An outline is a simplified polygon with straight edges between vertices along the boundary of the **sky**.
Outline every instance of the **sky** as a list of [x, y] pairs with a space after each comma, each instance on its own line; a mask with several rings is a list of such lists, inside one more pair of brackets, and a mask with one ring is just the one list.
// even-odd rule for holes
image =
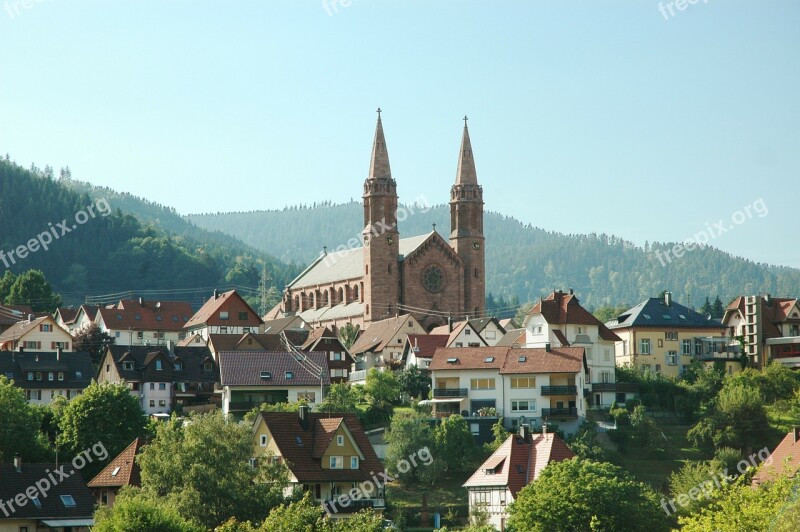
[[391, 164], [401, 202], [423, 197], [432, 204], [446, 203], [455, 175], [464, 114], [468, 115], [472, 146], [487, 208], [553, 232], [614, 234], [636, 243], [709, 239], [711, 245], [754, 261], [800, 267], [796, 218], [800, 176], [800, 1], [700, 0], [694, 3], [645, 1], [297, 0], [151, 0], [0, 0], [0, 151], [23, 165], [70, 167], [73, 178], [127, 192], [176, 208], [180, 214], [278, 209], [291, 204], [359, 200], [368, 169], [377, 109], [380, 105]]

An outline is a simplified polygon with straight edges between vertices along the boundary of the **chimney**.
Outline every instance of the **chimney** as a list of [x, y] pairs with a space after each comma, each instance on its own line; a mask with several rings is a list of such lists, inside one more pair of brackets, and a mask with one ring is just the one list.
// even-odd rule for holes
[[306, 404], [299, 407], [298, 412], [301, 427], [303, 431], [307, 431], [309, 423], [309, 408]]
[[139, 297], [138, 300], [139, 305], [142, 306], [143, 304], [143, 298], [141, 297]]
[[520, 423], [518, 433], [521, 438], [525, 439], [527, 435], [527, 427], [524, 423]]
[[30, 322], [34, 320], [34, 315], [32, 314], [28, 314], [28, 322]]
[[545, 423], [543, 423], [542, 428], [542, 433], [546, 440], [547, 432], [547, 424]]
[[21, 473], [22, 471], [22, 458], [20, 454], [16, 453], [14, 456], [14, 467], [17, 473]]
[[794, 428], [793, 426], [794, 437], [794, 441], [796, 444], [799, 440], [800, 442], [800, 426], [795, 426]]
[[453, 316], [448, 317], [448, 331], [451, 332], [452, 332], [453, 328], [453, 324], [452, 317]]
[[216, 289], [214, 289], [213, 296], [214, 300], [218, 299], [218, 290]]
[[665, 303], [667, 307], [670, 307], [672, 302], [672, 296], [671, 292], [667, 291], [665, 291], [664, 295]]
[[764, 300], [768, 307], [769, 306], [771, 305], [771, 294], [767, 293], [764, 297]]
[[56, 361], [60, 362], [61, 361], [62, 353], [62, 347], [60, 346], [59, 345], [56, 349]]
[[545, 348], [546, 352], [551, 352], [551, 344], [552, 343], [548, 342], [546, 343], [545, 344]]
[[573, 295], [574, 293], [574, 292], [573, 288], [569, 288], [568, 293], [569, 291], [569, 295]]

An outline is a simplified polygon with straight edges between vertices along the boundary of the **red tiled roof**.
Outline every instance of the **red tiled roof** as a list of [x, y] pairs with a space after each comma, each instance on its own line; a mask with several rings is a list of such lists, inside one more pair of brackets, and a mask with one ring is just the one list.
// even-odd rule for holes
[[88, 483], [89, 488], [106, 487], [141, 486], [140, 468], [135, 458], [139, 453], [144, 445], [144, 440], [141, 438], [137, 438], [119, 454], [98, 474]]
[[[338, 482], [361, 481], [370, 479], [372, 475], [386, 470], [377, 456], [355, 414], [308, 413], [309, 421], [308, 430], [303, 430], [297, 413], [277, 412], [261, 412], [254, 422], [254, 428], [258, 426], [261, 419], [266, 423], [280, 454], [292, 473], [300, 483], [334, 481]], [[334, 470], [323, 468], [320, 457], [332, 439], [335, 429], [341, 423], [345, 424], [365, 459], [359, 461], [359, 470], [341, 469]]]
[[555, 291], [538, 302], [529, 312], [527, 316], [539, 314], [551, 325], [589, 325], [598, 326], [598, 333], [601, 339], [608, 341], [621, 341], [619, 337], [593, 315], [581, 306], [577, 297], [573, 294]]
[[396, 335], [407, 327], [407, 322], [413, 317], [409, 314], [370, 323], [350, 349], [351, 354], [355, 355], [369, 351], [382, 351], [386, 346]]
[[410, 334], [408, 337], [408, 342], [412, 348], [418, 348], [418, 351], [414, 354], [418, 357], [431, 358], [437, 348], [442, 348], [446, 346], [449, 336], [447, 335], [433, 334], [424, 335], [420, 334]]
[[[429, 370], [453, 370], [476, 369], [501, 369], [505, 361], [510, 348], [506, 347], [469, 347], [465, 348], [436, 348]], [[455, 363], [448, 363], [448, 359], [455, 359]]]
[[[568, 347], [554, 348], [548, 351], [544, 348], [515, 348], [494, 346], [494, 347], [462, 348], [440, 348], [436, 350], [429, 369], [433, 370], [457, 370], [496, 369], [502, 374], [533, 373], [577, 373], [582, 371], [586, 368], [584, 360], [584, 347]], [[455, 363], [448, 363], [448, 359], [455, 359]]]
[[784, 474], [784, 468], [788, 468], [789, 475], [794, 476], [800, 467], [800, 429], [794, 429], [788, 433], [772, 453], [767, 463], [762, 466], [754, 476], [752, 481], [754, 485], [759, 485], [773, 480], [778, 476]]
[[[549, 463], [570, 459], [575, 456], [558, 435], [552, 434], [529, 434], [524, 437], [514, 434], [509, 436], [506, 440], [476, 471], [463, 485], [464, 487], [505, 486], [511, 491], [511, 495], [515, 498], [522, 488], [539, 478], [540, 474]], [[486, 470], [491, 470], [494, 474], [487, 474]]]
[[190, 303], [181, 301], [144, 301], [140, 304], [138, 300], [120, 300], [114, 307], [99, 308], [97, 311], [108, 329], [123, 329], [157, 331], [182, 331], [184, 326], [193, 312]]
[[233, 298], [238, 298], [243, 305], [249, 309], [250, 314], [252, 314], [255, 320], [249, 318], [247, 322], [238, 324], [246, 326], [259, 325], [263, 324], [263, 320], [258, 315], [244, 300], [235, 290], [232, 290], [218, 295], [215, 299], [214, 295], [188, 320], [184, 327], [189, 328], [205, 324], [212, 318], [219, 309]]

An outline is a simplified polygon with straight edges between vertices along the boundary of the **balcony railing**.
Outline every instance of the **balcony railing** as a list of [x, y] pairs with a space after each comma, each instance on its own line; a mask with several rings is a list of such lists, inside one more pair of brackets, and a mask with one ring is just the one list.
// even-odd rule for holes
[[559, 386], [542, 386], [541, 391], [541, 395], [545, 396], [554, 395], [577, 395], [577, 386], [573, 385], [561, 385]]
[[609, 383], [592, 383], [591, 386], [593, 392], [612, 392], [616, 391], [616, 383]]
[[237, 401], [235, 402], [230, 402], [228, 407], [229, 411], [241, 411], [245, 410], [248, 411], [260, 406], [264, 401], [259, 402], [257, 401]]
[[367, 370], [357, 370], [357, 371], [353, 371], [349, 374], [348, 378], [350, 382], [358, 381], [362, 381], [366, 379]]
[[465, 388], [433, 388], [433, 398], [443, 398], [466, 397], [468, 394], [468, 390]]
[[570, 407], [566, 408], [542, 408], [542, 417], [553, 417], [568, 418], [566, 417], [574, 418], [578, 416], [577, 407]]

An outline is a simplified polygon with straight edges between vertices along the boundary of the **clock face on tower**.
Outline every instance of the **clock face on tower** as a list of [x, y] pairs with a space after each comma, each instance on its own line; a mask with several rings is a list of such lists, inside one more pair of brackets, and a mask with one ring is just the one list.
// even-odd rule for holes
[[479, 248], [481, 247], [479, 242], [473, 242], [472, 245], [473, 249], [477, 250], [481, 249]]
[[445, 275], [443, 271], [439, 266], [433, 265], [429, 265], [422, 271], [422, 282], [424, 289], [431, 293], [437, 293], [443, 290], [445, 283]]
[[387, 244], [391, 245], [394, 241], [394, 238], [390, 235], [391, 236], [387, 236], [386, 239]]

